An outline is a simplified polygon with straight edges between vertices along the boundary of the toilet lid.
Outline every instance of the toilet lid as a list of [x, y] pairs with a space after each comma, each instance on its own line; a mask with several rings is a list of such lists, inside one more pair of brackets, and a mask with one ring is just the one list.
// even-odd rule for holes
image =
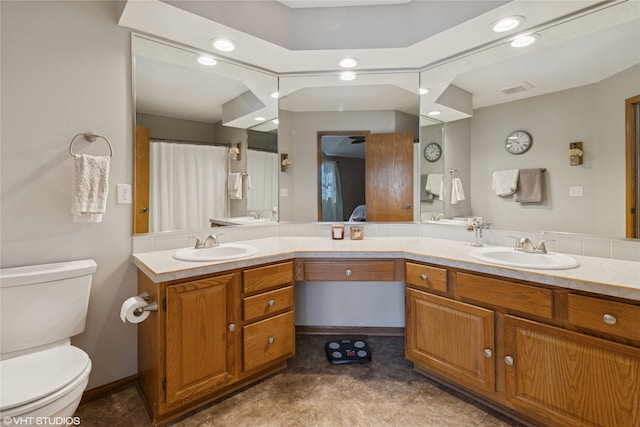
[[75, 380], [87, 367], [90, 362], [88, 355], [77, 347], [66, 345], [38, 352], [0, 361], [0, 410], [5, 410], [27, 404], [51, 394]]

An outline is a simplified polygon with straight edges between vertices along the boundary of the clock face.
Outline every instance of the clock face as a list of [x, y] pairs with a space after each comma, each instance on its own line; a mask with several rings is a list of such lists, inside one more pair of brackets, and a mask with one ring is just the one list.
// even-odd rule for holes
[[427, 145], [424, 150], [424, 156], [426, 160], [430, 162], [434, 162], [438, 160], [441, 156], [442, 152], [440, 145], [438, 143], [432, 142]]
[[532, 138], [530, 134], [525, 131], [519, 130], [511, 133], [505, 142], [505, 148], [509, 153], [514, 154], [522, 154], [526, 152], [531, 146], [532, 142]]

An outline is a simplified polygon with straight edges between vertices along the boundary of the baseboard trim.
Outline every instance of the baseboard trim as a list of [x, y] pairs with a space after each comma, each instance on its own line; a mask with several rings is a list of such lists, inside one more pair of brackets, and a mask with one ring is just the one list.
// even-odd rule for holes
[[296, 326], [296, 334], [305, 335], [353, 335], [376, 336], [405, 336], [405, 329], [402, 327], [355, 327], [333, 326]]
[[81, 400], [80, 405], [98, 399], [116, 391], [130, 385], [138, 380], [138, 374], [133, 375], [122, 379], [87, 390], [83, 394]]

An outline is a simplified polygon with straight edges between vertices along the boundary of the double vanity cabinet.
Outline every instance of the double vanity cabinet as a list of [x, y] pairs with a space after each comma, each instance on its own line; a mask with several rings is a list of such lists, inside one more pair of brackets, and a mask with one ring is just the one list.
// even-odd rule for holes
[[381, 254], [355, 259], [292, 255], [288, 257], [262, 258], [213, 272], [193, 267], [179, 278], [163, 281], [139, 270], [138, 287], [159, 302], [160, 310], [138, 325], [139, 380], [154, 422], [164, 423], [286, 367], [287, 359], [295, 355], [294, 281], [392, 281], [405, 283], [405, 355], [422, 374], [471, 395], [526, 422], [547, 426], [640, 426], [640, 302], [478, 271], [449, 263], [435, 263], [409, 253], [382, 259]]

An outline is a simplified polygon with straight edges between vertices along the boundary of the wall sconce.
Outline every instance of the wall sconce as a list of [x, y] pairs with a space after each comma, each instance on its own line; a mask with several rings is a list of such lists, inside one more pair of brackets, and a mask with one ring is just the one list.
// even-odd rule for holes
[[289, 159], [288, 154], [284, 153], [282, 153], [281, 156], [281, 172], [288, 172], [289, 170], [289, 168], [292, 163], [291, 159]]
[[232, 144], [229, 149], [229, 154], [231, 159], [234, 160], [241, 160], [241, 143], [235, 143], [237, 144]]
[[583, 143], [581, 142], [575, 142], [568, 144], [570, 145], [569, 156], [571, 166], [581, 165], [583, 162], [583, 153], [582, 149]]

